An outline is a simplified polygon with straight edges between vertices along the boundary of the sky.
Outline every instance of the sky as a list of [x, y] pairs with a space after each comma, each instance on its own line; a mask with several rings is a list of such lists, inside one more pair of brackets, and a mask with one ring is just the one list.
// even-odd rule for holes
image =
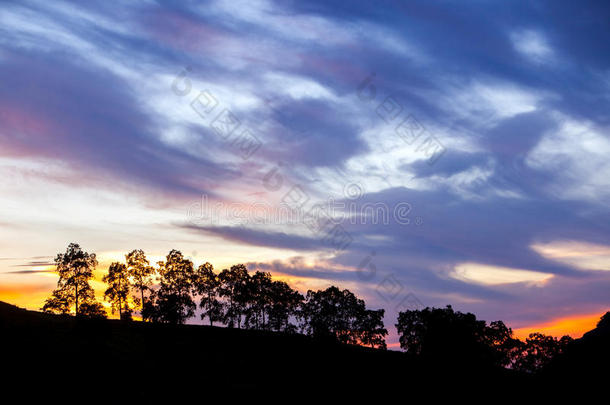
[[396, 346], [395, 319], [400, 310], [449, 305], [489, 321], [502, 319], [522, 337], [534, 330], [577, 336], [590, 329], [610, 306], [610, 56], [607, 47], [610, 31], [610, 5], [603, 1], [396, 0], [350, 1], [231, 0], [133, 3], [2, 0], [0, 10], [0, 300], [37, 310], [58, 281], [51, 262], [72, 241], [99, 257], [94, 285], [101, 299], [101, 277], [109, 264], [133, 249], [143, 249], [153, 262], [177, 248], [197, 264], [209, 261], [219, 270], [243, 262], [252, 270], [268, 271], [302, 291], [338, 285], [364, 298], [370, 308], [385, 308], [390, 347]]

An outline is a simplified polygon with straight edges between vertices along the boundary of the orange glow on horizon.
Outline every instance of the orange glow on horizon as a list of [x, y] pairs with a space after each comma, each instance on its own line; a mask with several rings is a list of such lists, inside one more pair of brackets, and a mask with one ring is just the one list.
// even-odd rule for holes
[[45, 300], [49, 295], [52, 290], [51, 286], [43, 284], [38, 284], [13, 283], [0, 286], [0, 301], [4, 302], [23, 308], [31, 310], [40, 310]]
[[594, 313], [596, 314], [575, 315], [554, 319], [550, 321], [534, 325], [516, 329], [513, 329], [514, 335], [521, 340], [525, 340], [529, 335], [531, 333], [538, 332], [557, 337], [568, 335], [574, 338], [579, 338], [585, 333], [595, 328], [603, 313]]

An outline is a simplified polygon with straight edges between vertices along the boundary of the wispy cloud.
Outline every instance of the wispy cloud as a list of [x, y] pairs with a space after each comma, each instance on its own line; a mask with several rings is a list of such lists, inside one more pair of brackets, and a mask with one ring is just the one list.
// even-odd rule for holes
[[[26, 248], [42, 252], [59, 251], [75, 238], [82, 238], [90, 250], [105, 252], [129, 251], [134, 243], [158, 256], [173, 247], [206, 253], [223, 263], [245, 261], [259, 268], [298, 277], [350, 283], [381, 305], [375, 283], [358, 282], [353, 271], [374, 250], [374, 262], [429, 305], [457, 304], [490, 319], [504, 318], [517, 322], [538, 322], [556, 317], [549, 308], [590, 314], [608, 304], [601, 288], [610, 284], [610, 272], [591, 271], [605, 266], [605, 254], [594, 253], [591, 246], [606, 246], [610, 235], [608, 208], [609, 55], [602, 39], [608, 35], [608, 7], [592, 1], [585, 7], [569, 1], [543, 1], [533, 5], [510, 2], [467, 2], [456, 9], [453, 2], [409, 1], [359, 2], [317, 1], [299, 2], [214, 0], [203, 5], [194, 3], [79, 4], [69, 1], [4, 1], [0, 7], [0, 168], [4, 191], [0, 197], [0, 233], [2, 270], [25, 275], [43, 271], [52, 258], [27, 258]], [[262, 202], [276, 207], [295, 185], [308, 194], [310, 204], [322, 202], [365, 204], [411, 204], [411, 225], [344, 222], [353, 242], [344, 250], [334, 251], [304, 227], [280, 223], [267, 227], [228, 223], [187, 223], [188, 208], [204, 195], [217, 203]], [[396, 126], [409, 115], [442, 142], [447, 151], [432, 166], [396, 133]], [[226, 109], [262, 142], [262, 147], [246, 160], [210, 124]], [[204, 90], [218, 100], [218, 108], [204, 118], [191, 105]], [[379, 108], [390, 99], [400, 106], [397, 121], [388, 120]], [[171, 89], [176, 77], [183, 71], [190, 90], [180, 97]], [[365, 78], [374, 76], [365, 98], [358, 91]], [[344, 191], [355, 184], [360, 190], [356, 199]], [[273, 187], [264, 178], [272, 173]]]

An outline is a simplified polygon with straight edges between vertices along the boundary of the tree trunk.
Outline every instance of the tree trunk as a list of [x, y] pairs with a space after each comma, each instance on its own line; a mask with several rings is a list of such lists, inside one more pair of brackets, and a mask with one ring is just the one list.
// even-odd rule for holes
[[122, 320], [123, 320], [122, 315], [122, 300], [120, 294], [121, 289], [120, 278], [119, 279], [118, 283], [119, 289], [118, 287], [119, 293], [119, 319]]
[[[140, 289], [141, 291], [141, 307], [142, 309], [141, 314], [142, 314], [144, 307], [144, 298], [143, 289], [142, 285]], [[142, 321], [146, 322], [145, 321], [144, 317], [142, 315]]]
[[230, 316], [229, 318], [231, 321], [231, 327], [235, 327], [233, 325], [235, 316], [235, 312], [233, 306], [233, 290], [231, 290], [230, 302], [229, 307], [229, 312]]
[[211, 308], [212, 308], [211, 304], [212, 300], [211, 292], [209, 289], [208, 296], [208, 304], [207, 302], [208, 308], [208, 315], [210, 323], [210, 326], [213, 326], [213, 322], [211, 312]]
[[75, 288], [75, 316], [78, 316], [78, 286], [76, 283]]

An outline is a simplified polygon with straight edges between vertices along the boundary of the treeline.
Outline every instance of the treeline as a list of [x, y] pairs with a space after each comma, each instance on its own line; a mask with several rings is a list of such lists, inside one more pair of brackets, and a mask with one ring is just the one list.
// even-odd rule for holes
[[[291, 333], [301, 333], [318, 338], [332, 339], [341, 343], [356, 344], [386, 349], [385, 337], [388, 333], [383, 324], [384, 310], [368, 310], [364, 301], [356, 297], [352, 292], [332, 286], [325, 290], [309, 291], [304, 296], [282, 281], [273, 280], [270, 273], [257, 271], [251, 275], [242, 263], [216, 273], [209, 262], [197, 267], [178, 250], [171, 250], [164, 260], [152, 266], [142, 250], [135, 250], [125, 255], [125, 263], [113, 262], [102, 280], [108, 285], [104, 297], [110, 304], [113, 315], [117, 313], [122, 320], [131, 320], [134, 311], [139, 311], [143, 321], [177, 324], [182, 324], [194, 316], [198, 306], [201, 312], [201, 319], [212, 325], [219, 323], [231, 328], [257, 329]], [[98, 263], [94, 254], [89, 254], [73, 243], [69, 245], [65, 253], [58, 255], [55, 260], [59, 276], [58, 287], [44, 304], [43, 311], [64, 314], [74, 313], [80, 317], [106, 317], [103, 305], [96, 301], [89, 282]]]
[[[273, 280], [270, 273], [257, 271], [251, 275], [242, 263], [216, 273], [209, 262], [195, 268], [193, 262], [176, 250], [171, 250], [164, 260], [152, 267], [142, 250], [135, 250], [125, 255], [125, 263], [113, 262], [102, 280], [108, 285], [103, 298], [109, 302], [113, 314], [118, 314], [121, 320], [131, 320], [134, 311], [139, 311], [143, 321], [176, 324], [182, 324], [194, 316], [198, 306], [201, 312], [201, 319], [212, 325], [219, 323], [231, 328], [257, 329], [289, 333], [302, 333], [313, 337], [385, 349], [387, 332], [383, 322], [384, 310], [367, 310], [365, 302], [346, 289], [342, 290], [334, 286], [318, 291], [309, 290], [304, 296], [282, 281]], [[512, 330], [501, 321], [487, 323], [470, 313], [462, 313], [447, 307], [399, 312], [396, 325], [401, 348], [409, 354], [432, 363], [436, 362], [501, 367], [530, 372], [540, 371], [573, 340], [566, 335], [560, 339], [534, 332], [524, 341], [514, 338]], [[78, 244], [70, 244], [65, 253], [58, 254], [55, 261], [59, 276], [58, 287], [46, 301], [42, 309], [46, 312], [65, 314], [73, 313], [79, 317], [107, 317], [103, 305], [95, 300], [93, 290], [89, 284], [97, 263], [96, 256], [83, 251]]]
[[532, 373], [542, 370], [546, 366], [559, 354], [564, 352], [573, 339], [567, 335], [559, 339], [539, 333], [531, 333], [525, 342], [513, 337], [513, 331], [501, 321], [494, 321], [489, 324], [482, 320], [477, 320], [475, 314], [456, 311], [449, 305], [445, 308], [427, 308], [419, 310], [400, 312], [396, 326], [399, 336], [400, 347], [407, 352], [432, 362], [477, 365], [481, 367], [490, 366], [502, 367]]

